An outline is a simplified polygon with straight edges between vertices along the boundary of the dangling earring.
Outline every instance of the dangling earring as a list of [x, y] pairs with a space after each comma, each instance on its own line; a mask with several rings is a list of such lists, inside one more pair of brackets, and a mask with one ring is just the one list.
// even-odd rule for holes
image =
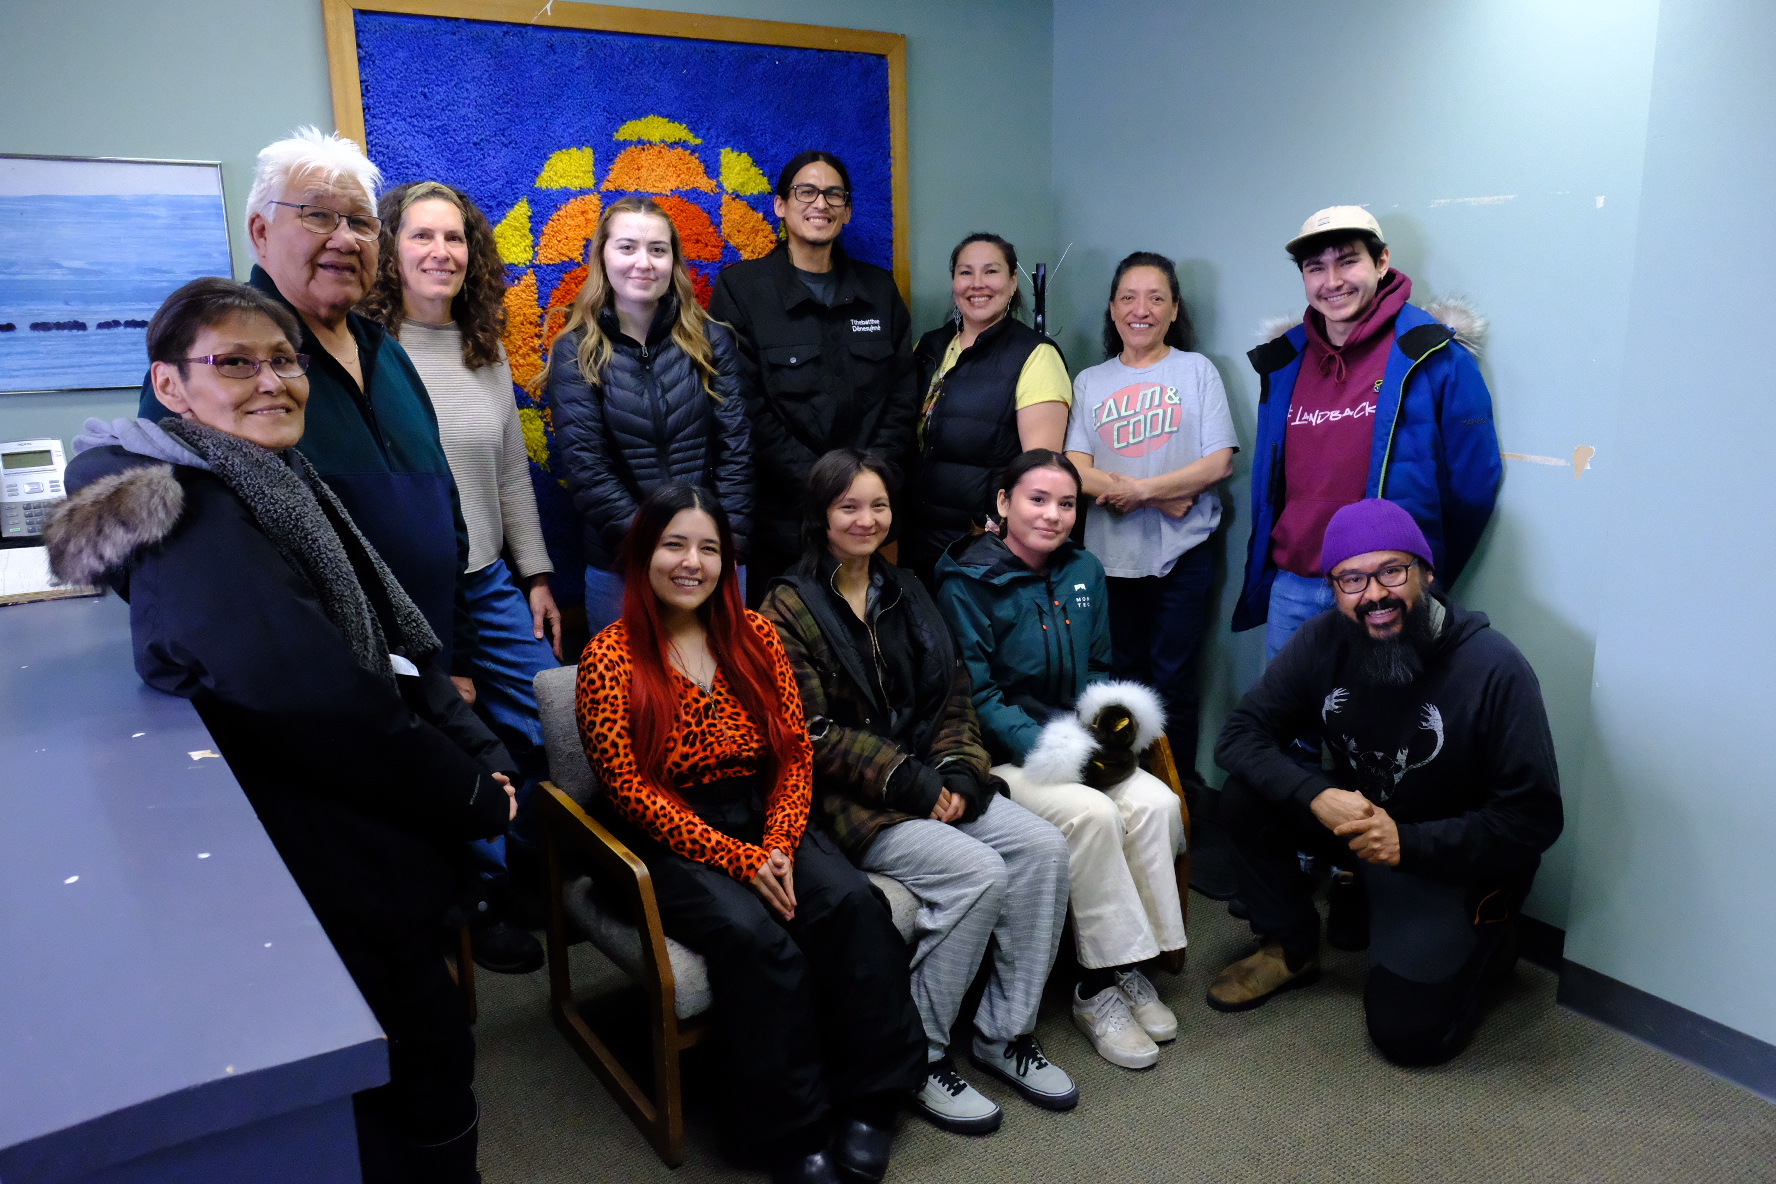
[[962, 325], [963, 317], [959, 305], [953, 303], [951, 313], [949, 318], [959, 329]]

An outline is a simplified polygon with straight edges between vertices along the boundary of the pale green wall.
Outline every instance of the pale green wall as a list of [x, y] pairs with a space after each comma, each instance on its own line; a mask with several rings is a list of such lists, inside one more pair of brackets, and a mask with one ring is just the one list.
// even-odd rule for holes
[[1622, 388], [1614, 437], [1618, 470], [1631, 477], [1614, 486], [1596, 576], [1600, 594], [1595, 671], [1596, 746], [1583, 778], [1567, 948], [1570, 959], [1776, 1045], [1776, 855], [1776, 773], [1772, 773], [1771, 736], [1776, 727], [1776, 625], [1763, 590], [1772, 583], [1771, 523], [1776, 521], [1776, 428], [1766, 352], [1769, 261], [1776, 253], [1776, 89], [1769, 66], [1776, 53], [1776, 7], [1764, 0], [1665, 0], [1661, 13]]
[[[333, 127], [319, 0], [179, 0], [175, 3], [99, 0], [66, 3], [8, 0], [0, 48], [0, 152], [223, 160], [239, 274], [251, 264], [239, 229], [254, 156], [263, 145], [304, 122]], [[1051, 246], [1049, 62], [1051, 15], [1047, 4], [1018, 0], [698, 0], [647, 7], [898, 32], [907, 35], [914, 323], [921, 330], [940, 321], [947, 307], [945, 260], [956, 239], [983, 227], [999, 231], [1038, 257]], [[0, 396], [0, 438], [73, 437], [85, 415], [132, 415], [137, 401], [132, 393], [109, 391]]]
[[[1364, 204], [1378, 216], [1397, 265], [1414, 280], [1414, 300], [1463, 293], [1492, 322], [1482, 356], [1504, 451], [1566, 457], [1580, 443], [1598, 449], [1592, 470], [1576, 481], [1571, 470], [1510, 461], [1493, 526], [1457, 593], [1518, 643], [1536, 667], [1548, 704], [1570, 804], [1577, 795], [1591, 732], [1590, 678], [1605, 502], [1624, 474], [1612, 450], [1657, 8], [1656, 0], [1492, 0], [1464, 4], [1373, 0], [1335, 5], [1174, 3], [1169, 0], [1129, 0], [1109, 10], [1091, 0], [1056, 0], [1054, 149], [1059, 241], [1075, 243], [1057, 286], [1069, 360], [1092, 363], [1113, 262], [1133, 249], [1157, 250], [1176, 258], [1204, 351], [1219, 366], [1243, 440], [1251, 445], [1258, 385], [1245, 356], [1266, 317], [1301, 314], [1304, 291], [1283, 246], [1310, 212], [1331, 204]], [[1234, 636], [1227, 627], [1250, 532], [1247, 454], [1227, 487], [1226, 570], [1205, 666], [1204, 772], [1219, 723], [1262, 666], [1262, 629]], [[1530, 911], [1562, 926], [1570, 884], [1570, 837], [1549, 854]]]

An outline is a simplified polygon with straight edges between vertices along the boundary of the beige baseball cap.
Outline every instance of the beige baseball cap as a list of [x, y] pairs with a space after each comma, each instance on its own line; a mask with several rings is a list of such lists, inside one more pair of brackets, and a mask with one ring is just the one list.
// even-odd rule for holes
[[1385, 241], [1378, 222], [1368, 211], [1359, 206], [1343, 205], [1330, 207], [1317, 211], [1304, 222], [1299, 233], [1285, 245], [1285, 250], [1292, 250], [1305, 239], [1331, 231], [1346, 230], [1366, 231]]

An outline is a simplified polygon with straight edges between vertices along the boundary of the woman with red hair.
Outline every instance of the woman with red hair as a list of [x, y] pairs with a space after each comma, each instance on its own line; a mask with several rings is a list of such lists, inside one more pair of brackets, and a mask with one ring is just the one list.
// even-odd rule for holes
[[907, 951], [882, 901], [824, 830], [807, 827], [813, 758], [796, 681], [774, 626], [742, 604], [728, 519], [716, 498], [701, 488], [673, 483], [643, 500], [622, 546], [623, 616], [592, 639], [581, 659], [575, 708], [587, 756], [606, 793], [606, 817], [649, 868], [665, 931], [706, 959], [714, 1001], [714, 1029], [727, 1076], [725, 1118], [738, 1151], [770, 1162], [773, 1181], [880, 1180], [888, 1162], [892, 1114], [924, 1077], [924, 1035], [910, 995]]

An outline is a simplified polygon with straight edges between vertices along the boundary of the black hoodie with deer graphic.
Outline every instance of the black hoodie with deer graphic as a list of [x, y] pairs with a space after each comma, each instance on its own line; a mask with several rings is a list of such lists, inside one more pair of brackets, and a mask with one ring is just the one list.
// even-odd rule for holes
[[[1229, 717], [1216, 745], [1217, 763], [1277, 806], [1295, 802], [1304, 808], [1328, 786], [1359, 791], [1390, 814], [1400, 829], [1401, 871], [1447, 882], [1488, 882], [1533, 871], [1562, 830], [1563, 817], [1555, 755], [1538, 681], [1524, 656], [1481, 614], [1441, 603], [1443, 621], [1425, 655], [1423, 673], [1404, 687], [1377, 685], [1364, 679], [1347, 622], [1335, 608], [1305, 623]], [[1332, 756], [1331, 772], [1311, 771], [1288, 754], [1294, 737], [1318, 737]]]

